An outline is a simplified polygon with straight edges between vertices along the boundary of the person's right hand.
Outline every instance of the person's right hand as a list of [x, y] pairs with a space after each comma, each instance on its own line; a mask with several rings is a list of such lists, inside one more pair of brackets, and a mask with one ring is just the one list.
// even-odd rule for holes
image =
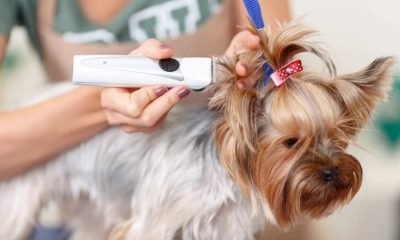
[[[241, 31], [235, 35], [225, 52], [225, 56], [232, 57], [238, 54], [247, 50], [254, 50], [260, 48], [260, 38], [252, 33], [248, 31]], [[253, 88], [256, 83], [255, 79], [248, 79], [249, 73], [248, 68], [245, 64], [239, 61], [235, 65], [235, 70], [238, 77], [236, 84], [241, 88], [246, 87]]]
[[[112, 88], [105, 88], [101, 94], [101, 103], [105, 110], [109, 124], [121, 126], [124, 131], [128, 133], [138, 132], [151, 132], [155, 130], [162, 124], [171, 108], [183, 98], [187, 96], [191, 91], [185, 86], [179, 86], [169, 89], [162, 85], [154, 85], [136, 89]], [[154, 39], [149, 39], [136, 49], [129, 54], [133, 56], [146, 56], [155, 59], [163, 59], [172, 57], [174, 53], [173, 48]]]

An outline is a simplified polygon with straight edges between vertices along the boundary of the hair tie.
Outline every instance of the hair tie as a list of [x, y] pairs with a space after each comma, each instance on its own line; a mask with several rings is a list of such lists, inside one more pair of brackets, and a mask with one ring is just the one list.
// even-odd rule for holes
[[303, 68], [301, 60], [295, 60], [291, 62], [282, 67], [278, 70], [274, 72], [274, 73], [270, 75], [271, 79], [272, 79], [276, 86], [278, 86], [285, 82], [288, 78], [297, 73], [303, 70]]

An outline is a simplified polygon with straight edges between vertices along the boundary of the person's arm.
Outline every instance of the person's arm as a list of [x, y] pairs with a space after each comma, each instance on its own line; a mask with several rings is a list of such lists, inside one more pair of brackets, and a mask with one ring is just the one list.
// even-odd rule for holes
[[[138, 90], [110, 88], [105, 90], [93, 87], [80, 87], [62, 95], [32, 106], [9, 112], [0, 113], [0, 181], [14, 176], [40, 164], [44, 163], [57, 155], [99, 132], [108, 126], [107, 117], [109, 117], [110, 124], [119, 125], [128, 132], [137, 131], [149, 132], [155, 129], [161, 124], [169, 110], [182, 98], [188, 94], [189, 90], [184, 85], [169, 89], [161, 85], [142, 88]], [[171, 57], [174, 52], [172, 48], [163, 44], [156, 40], [152, 39], [142, 44], [139, 48], [132, 52], [131, 55], [141, 55], [158, 59]]]
[[92, 136], [107, 127], [106, 117], [100, 103], [100, 93], [101, 89], [92, 87], [80, 87], [65, 94], [44, 102], [29, 107], [14, 111], [0, 113], [0, 181], [9, 178], [40, 164], [84, 140], [85, 139]]
[[[7, 179], [38, 165], [50, 159], [65, 150], [92, 136], [108, 126], [105, 115], [100, 103], [100, 88], [81, 87], [74, 90], [63, 95], [36, 105], [18, 110], [7, 112], [0, 112], [0, 181]], [[11, 29], [14, 23], [15, 11], [15, 1], [9, 0], [0, 0], [2, 6], [1, 10], [0, 23], [0, 64], [4, 60], [6, 47]]]
[[289, 0], [269, 0], [265, 1], [260, 1], [261, 6], [263, 13], [264, 21], [266, 25], [270, 23], [273, 27], [278, 22], [282, 23], [287, 22], [291, 20], [291, 14]]
[[[273, 27], [277, 25], [277, 23], [282, 23], [290, 21], [291, 19], [290, 5], [288, 0], [265, 0], [263, 1], [259, 1], [263, 12], [263, 16], [264, 22], [266, 26], [271, 26]], [[235, 5], [237, 20], [240, 26], [248, 26], [248, 17], [247, 12], [243, 5], [243, 0], [235, 0]]]
[[11, 32], [11, 30], [15, 23], [18, 10], [17, 9], [18, 1], [10, 0], [0, 0], [0, 54], [0, 65], [5, 55], [5, 53], [6, 45]]
[[6, 37], [4, 34], [0, 34], [0, 64], [2, 63], [4, 56], [7, 42], [7, 38]]

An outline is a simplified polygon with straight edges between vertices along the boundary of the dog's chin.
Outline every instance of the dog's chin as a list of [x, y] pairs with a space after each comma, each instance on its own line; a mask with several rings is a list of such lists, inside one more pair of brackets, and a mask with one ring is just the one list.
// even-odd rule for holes
[[[346, 204], [353, 198], [360, 188], [362, 180], [362, 168], [358, 161], [351, 155], [344, 153], [340, 153], [335, 156], [329, 161], [323, 160], [317, 156], [306, 156], [299, 160], [292, 166], [286, 179], [279, 181], [271, 181], [271, 185], [267, 186], [264, 193], [265, 208], [264, 212], [269, 220], [283, 229], [288, 229], [300, 222], [306, 217], [317, 219], [328, 215], [332, 213], [337, 209]], [[279, 188], [280, 195], [275, 191]], [[270, 192], [269, 189], [276, 190]]]

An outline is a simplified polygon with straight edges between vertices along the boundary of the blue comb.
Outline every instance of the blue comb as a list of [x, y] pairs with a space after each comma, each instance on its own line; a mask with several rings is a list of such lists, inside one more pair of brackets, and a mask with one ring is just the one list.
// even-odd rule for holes
[[271, 75], [275, 72], [274, 71], [270, 65], [266, 63], [263, 64], [263, 69], [265, 73], [265, 76], [264, 81], [268, 81], [270, 76]]
[[[258, 1], [259, 0], [243, 0], [243, 3], [246, 9], [249, 16], [257, 30], [263, 29], [264, 27], [264, 23], [260, 5]], [[273, 72], [274, 72], [272, 68], [269, 64], [265, 63], [264, 65], [263, 63], [263, 69], [265, 74], [263, 80], [263, 84], [265, 85], [269, 82], [270, 76]]]
[[244, 5], [247, 11], [249, 16], [251, 19], [254, 25], [257, 29], [261, 29], [264, 28], [264, 24], [263, 17], [261, 12], [261, 8], [259, 4], [258, 0], [243, 0]]

